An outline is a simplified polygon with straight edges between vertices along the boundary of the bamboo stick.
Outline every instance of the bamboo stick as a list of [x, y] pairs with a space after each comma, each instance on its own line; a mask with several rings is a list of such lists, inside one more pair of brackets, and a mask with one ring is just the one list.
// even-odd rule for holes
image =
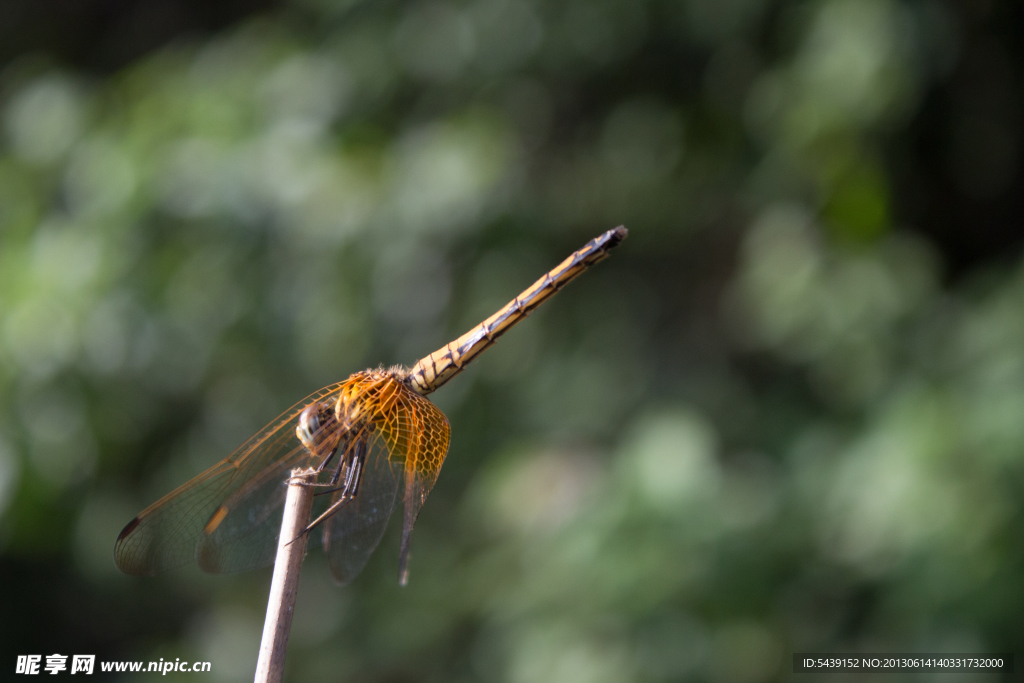
[[292, 471], [288, 486], [266, 617], [256, 670], [255, 683], [280, 683], [283, 676], [286, 648], [292, 621], [300, 571], [306, 548], [307, 536], [303, 533], [309, 521], [314, 491], [311, 485], [315, 471], [297, 469]]

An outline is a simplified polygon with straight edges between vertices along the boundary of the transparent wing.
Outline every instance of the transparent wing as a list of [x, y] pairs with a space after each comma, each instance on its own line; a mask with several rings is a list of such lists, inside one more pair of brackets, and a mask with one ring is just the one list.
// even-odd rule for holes
[[[374, 429], [368, 443], [366, 463], [358, 491], [353, 499], [328, 519], [321, 535], [327, 552], [333, 577], [340, 583], [348, 583], [357, 576], [382, 538], [400, 490], [404, 507], [402, 541], [400, 555], [400, 580], [405, 583], [412, 528], [420, 509], [436, 479], [447, 452], [450, 439], [450, 426], [444, 414], [429, 401], [392, 377], [383, 378], [370, 374], [362, 384], [351, 387], [351, 404], [358, 407], [355, 412], [369, 415]], [[340, 500], [340, 491], [334, 501]]]
[[284, 482], [291, 468], [311, 466], [313, 458], [295, 436], [296, 421], [303, 408], [313, 401], [332, 401], [346, 383], [339, 383], [322, 389], [296, 404], [239, 447], [232, 455], [178, 488], [143, 511], [121, 531], [115, 545], [115, 562], [123, 572], [136, 575], [152, 575], [197, 561], [205, 571], [232, 572], [255, 568], [271, 563], [275, 553], [285, 489]]
[[403, 525], [399, 561], [399, 581], [404, 586], [408, 580], [408, 564], [411, 548], [411, 534], [420, 510], [436, 480], [447, 453], [450, 441], [450, 425], [444, 414], [426, 398], [411, 391], [402, 394], [388, 422], [379, 428], [386, 440], [394, 443], [393, 451], [404, 457], [403, 504]]
[[[362, 570], [382, 538], [395, 505], [402, 473], [401, 468], [391, 462], [387, 444], [376, 434], [371, 440], [357, 495], [348, 503], [327, 520], [321, 533], [313, 533], [311, 540], [317, 539], [322, 540], [324, 549], [328, 556], [331, 573], [337, 583], [344, 585], [353, 580]], [[338, 502], [343, 494], [340, 490], [332, 496], [332, 503]]]
[[[346, 584], [361, 571], [382, 537], [401, 490], [404, 509], [399, 577], [405, 583], [412, 528], [421, 507], [436, 479], [449, 447], [450, 427], [446, 417], [427, 399], [415, 393], [387, 371], [368, 371], [314, 393], [291, 408], [243, 445], [228, 458], [150, 506], [123, 529], [115, 545], [115, 559], [122, 572], [141, 575], [154, 574], [196, 561], [204, 571], [220, 573], [237, 572], [272, 564], [276, 552], [288, 476], [291, 468], [317, 466], [322, 456], [313, 456], [301, 443], [294, 432], [300, 412], [313, 402], [340, 402], [350, 423], [367, 425], [357, 433], [324, 433], [318, 437], [348, 453], [361, 441], [367, 450], [359, 485], [351, 500], [327, 518], [323, 532], [310, 534], [309, 547], [325, 544], [334, 578]], [[337, 503], [344, 491], [314, 497], [313, 520]], [[345, 453], [336, 453], [334, 463], [322, 471], [316, 483], [326, 486]], [[339, 422], [330, 428], [340, 430]]]
[[[408, 577], [408, 563], [412, 530], [420, 510], [435, 482], [447, 453], [450, 440], [450, 425], [443, 413], [426, 398], [414, 392], [399, 382], [393, 380], [377, 385], [367, 392], [379, 409], [373, 412], [376, 437], [381, 445], [380, 452], [387, 454], [391, 471], [401, 476], [394, 476], [395, 487], [402, 491], [403, 511], [403, 524], [399, 563], [400, 582], [404, 585]], [[354, 577], [349, 568], [357, 565], [340, 550], [338, 555], [331, 553], [332, 572], [339, 581], [347, 581]], [[378, 542], [384, 530], [386, 521], [372, 528]], [[344, 526], [337, 526], [339, 538], [332, 537], [332, 543], [345, 538]], [[371, 533], [368, 528], [360, 534], [368, 537]], [[367, 559], [363, 558], [357, 569], [361, 569]], [[381, 472], [383, 478], [383, 465], [378, 465]]]

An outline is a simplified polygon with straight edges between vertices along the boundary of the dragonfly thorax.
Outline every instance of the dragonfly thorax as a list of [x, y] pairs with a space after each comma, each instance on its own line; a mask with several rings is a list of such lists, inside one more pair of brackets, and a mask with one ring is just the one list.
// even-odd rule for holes
[[372, 429], [376, 414], [382, 409], [386, 412], [392, 406], [397, 395], [403, 388], [409, 388], [407, 382], [408, 370], [400, 365], [387, 368], [377, 368], [354, 373], [345, 384], [336, 401], [335, 408], [335, 418], [342, 427], [352, 431], [357, 431], [363, 427]]

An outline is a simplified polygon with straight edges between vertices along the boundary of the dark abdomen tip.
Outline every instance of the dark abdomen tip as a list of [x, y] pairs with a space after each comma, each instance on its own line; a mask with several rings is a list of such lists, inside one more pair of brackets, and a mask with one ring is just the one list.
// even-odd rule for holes
[[620, 243], [628, 236], [628, 231], [625, 227], [620, 225], [606, 233], [607, 239], [607, 247], [609, 248], [617, 246]]

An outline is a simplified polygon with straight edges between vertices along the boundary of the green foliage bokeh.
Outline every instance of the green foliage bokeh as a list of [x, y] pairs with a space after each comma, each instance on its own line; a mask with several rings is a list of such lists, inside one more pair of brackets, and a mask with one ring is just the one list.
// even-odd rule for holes
[[100, 659], [211, 660], [210, 681], [251, 680], [270, 571], [212, 578], [192, 569], [149, 580], [118, 575], [110, 556], [115, 535], [139, 510], [221, 458], [296, 399], [367, 366], [413, 363], [488, 315], [586, 240], [621, 223], [630, 239], [434, 396], [453, 424], [450, 455], [417, 524], [409, 587], [398, 588], [394, 527], [354, 585], [335, 589], [317, 552], [306, 561], [289, 654], [290, 681], [691, 681], [755, 683], [790, 678], [792, 651], [1012, 651], [1023, 643], [1024, 269], [1015, 253], [946, 278], [946, 256], [930, 232], [902, 217], [901, 150], [934, 89], [961, 77], [963, 102], [944, 137], [946, 173], [958, 193], [981, 199], [1003, 192], [1015, 179], [1020, 126], [1012, 64], [999, 44], [968, 49], [957, 8], [938, 1], [476, 0], [420, 3], [299, 0], [212, 36], [179, 41], [101, 78], [32, 55], [10, 62], [0, 76], [0, 525], [5, 668], [17, 654], [96, 653]]

